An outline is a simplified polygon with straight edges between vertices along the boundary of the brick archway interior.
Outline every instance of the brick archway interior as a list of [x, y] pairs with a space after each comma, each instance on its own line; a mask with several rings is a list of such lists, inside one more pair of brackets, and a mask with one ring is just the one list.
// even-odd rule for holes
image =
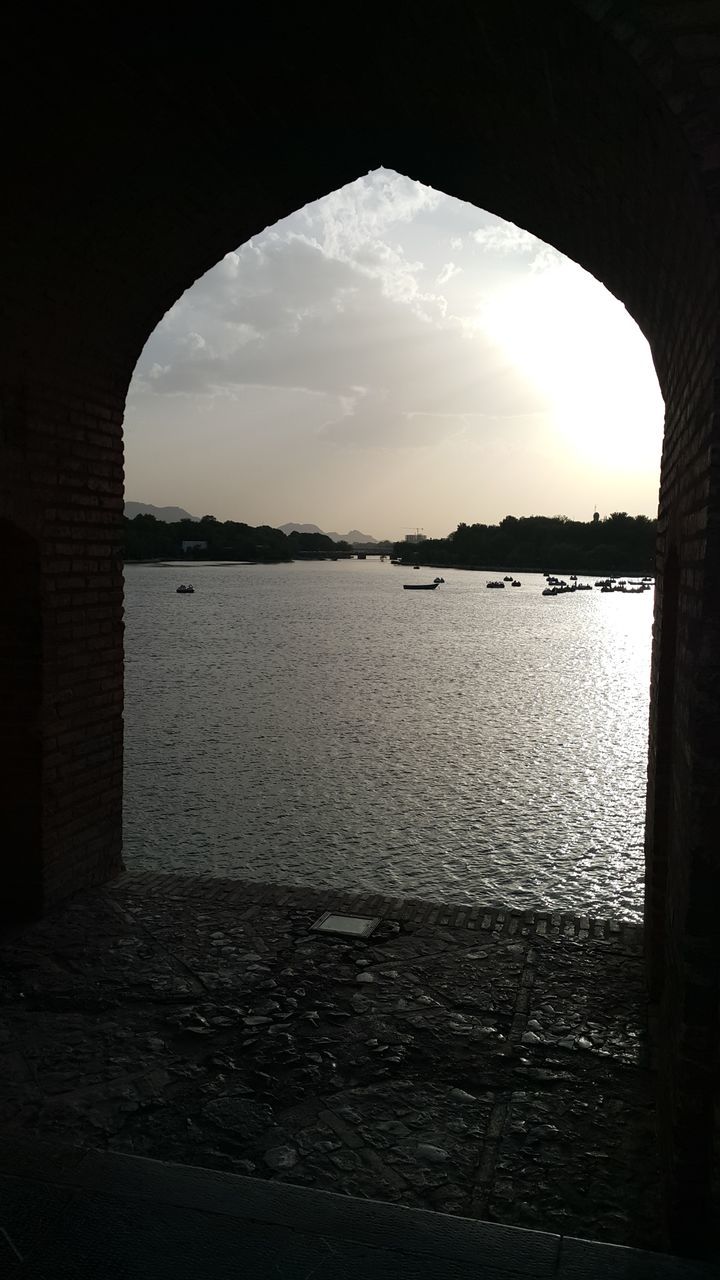
[[[707, 1218], [713, 1141], [712, 1094], [718, 1051], [718, 941], [710, 926], [720, 898], [720, 871], [715, 850], [720, 576], [717, 387], [718, 285], [716, 159], [703, 124], [706, 103], [692, 41], [682, 40], [683, 5], [626, 4], [622, 22], [604, 0], [555, 0], [543, 6], [510, 0], [496, 9], [464, 7], [438, 17], [436, 6], [400, 4], [383, 13], [381, 38], [372, 23], [360, 23], [351, 42], [305, 11], [245, 15], [241, 34], [231, 40], [211, 10], [201, 26], [178, 13], [170, 27], [155, 10], [143, 15], [142, 29], [124, 11], [85, 10], [45, 15], [42, 37], [19, 16], [8, 36], [6, 179], [16, 198], [8, 216], [0, 439], [0, 516], [22, 511], [37, 531], [42, 632], [41, 771], [32, 773], [39, 824], [40, 895], [47, 902], [114, 874], [121, 864], [122, 638], [122, 419], [125, 395], [139, 351], [164, 312], [193, 280], [239, 243], [303, 205], [382, 164], [514, 221], [583, 265], [624, 302], [650, 342], [667, 409], [660, 502], [647, 833], [647, 940], [649, 969], [667, 1026], [664, 1135], [672, 1203], [694, 1223]], [[29, 722], [38, 690], [33, 684], [25, 705]], [[668, 653], [672, 654], [673, 689], [667, 692]]]

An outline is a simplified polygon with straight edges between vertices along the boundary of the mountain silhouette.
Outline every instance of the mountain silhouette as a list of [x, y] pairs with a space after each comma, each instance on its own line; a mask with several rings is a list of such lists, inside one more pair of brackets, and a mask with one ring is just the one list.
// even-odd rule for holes
[[375, 537], [355, 529], [346, 533], [328, 532], [324, 531], [314, 524], [306, 523], [305, 524], [290, 522], [279, 526], [280, 530], [288, 535], [292, 532], [307, 533], [324, 533], [335, 542], [344, 541], [351, 543], [365, 543], [372, 544], [378, 541]]
[[149, 504], [131, 501], [125, 501], [124, 514], [129, 519], [133, 519], [138, 515], [152, 515], [158, 520], [169, 523], [173, 523], [183, 520], [197, 520], [198, 517], [193, 516], [182, 508], [170, 506], [166, 507], [159, 507]]

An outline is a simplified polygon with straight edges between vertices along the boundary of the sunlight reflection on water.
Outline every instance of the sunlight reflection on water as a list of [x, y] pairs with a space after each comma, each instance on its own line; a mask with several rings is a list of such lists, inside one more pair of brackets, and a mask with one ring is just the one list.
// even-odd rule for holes
[[[522, 590], [486, 591], [486, 574], [443, 570], [447, 583], [435, 592], [403, 592], [407, 571], [373, 561], [262, 566], [126, 567], [126, 714], [125, 856], [128, 866], [375, 890], [447, 901], [564, 909], [640, 919], [652, 597], [590, 593], [543, 599], [539, 575], [522, 575]], [[190, 575], [196, 595], [177, 597], [175, 586]]]

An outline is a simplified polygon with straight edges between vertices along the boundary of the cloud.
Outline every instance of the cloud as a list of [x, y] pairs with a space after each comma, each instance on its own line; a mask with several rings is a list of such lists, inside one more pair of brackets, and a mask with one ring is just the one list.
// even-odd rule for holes
[[318, 244], [326, 255], [341, 261], [355, 262], [359, 251], [369, 245], [384, 246], [391, 232], [412, 221], [422, 212], [437, 209], [447, 198], [440, 193], [391, 171], [379, 170], [335, 192], [301, 212], [299, 220], [307, 229], [306, 234]]
[[466, 415], [440, 412], [427, 413], [410, 410], [396, 392], [362, 389], [358, 395], [343, 400], [340, 413], [328, 420], [321, 429], [320, 436], [325, 443], [338, 447], [366, 450], [407, 450], [439, 445], [450, 436], [462, 433], [466, 425]]
[[[320, 383], [336, 387], [347, 380], [348, 346], [355, 343], [355, 356], [362, 369], [370, 345], [402, 339], [405, 330], [443, 323], [448, 308], [444, 295], [420, 284], [425, 264], [385, 237], [390, 228], [411, 221], [419, 210], [434, 210], [445, 197], [397, 175], [380, 172], [332, 195], [230, 253], [175, 304], [147, 345], [137, 369], [135, 386], [161, 393], [213, 392], [225, 382], [254, 381], [306, 384], [300, 368], [307, 354], [310, 364], [309, 382], [315, 387], [321, 363]], [[329, 352], [341, 347], [342, 376], [329, 368]], [[314, 358], [317, 343], [329, 344], [322, 357]]]
[[185, 340], [186, 346], [190, 352], [196, 352], [205, 349], [207, 345], [203, 336], [195, 331], [191, 331]]
[[507, 255], [532, 253], [536, 251], [541, 242], [530, 233], [509, 222], [496, 225], [484, 226], [472, 232], [472, 239], [479, 246], [486, 251]]
[[[345, 397], [355, 405], [357, 387], [373, 390], [376, 400], [365, 399], [362, 417], [367, 426], [370, 402], [379, 414], [382, 402], [394, 405], [392, 424], [384, 418], [383, 432], [397, 430], [398, 415], [415, 413], [456, 414], [483, 412], [505, 416], [536, 410], [541, 399], [500, 351], [476, 328], [465, 335], [456, 317], [432, 321], [404, 301], [386, 297], [379, 279], [358, 275], [354, 287], [314, 297], [313, 304], [289, 313], [281, 303], [263, 332], [227, 323], [220, 339], [212, 336], [212, 316], [203, 318], [204, 343], [182, 343], [172, 358], [172, 343], [163, 350], [162, 358], [152, 361], [152, 351], [146, 353], [150, 366], [148, 377], [138, 379], [135, 392], [153, 395], [221, 395], [243, 386], [283, 387]], [[290, 264], [299, 247], [293, 239], [286, 244], [285, 252]], [[376, 440], [378, 432], [370, 432], [368, 439]], [[307, 246], [300, 245], [300, 253], [305, 257]], [[233, 331], [238, 340], [228, 340]]]
[[[421, 259], [379, 238], [380, 233], [412, 221], [417, 215], [440, 216], [446, 198], [397, 175], [379, 173], [347, 187], [233, 251], [178, 301], [151, 339], [138, 366], [133, 395], [224, 396], [243, 386], [283, 387], [353, 399], [353, 387], [372, 388], [378, 413], [383, 396], [392, 397], [392, 422], [384, 418], [383, 436], [401, 433], [402, 414], [429, 413], [510, 415], [537, 410], [538, 397], [510, 363], [478, 330], [450, 311], [443, 289], [464, 271], [454, 260], [433, 269], [433, 285], [425, 287], [422, 277], [428, 274]], [[367, 426], [370, 401], [365, 400], [362, 417]]]
[[448, 262], [443, 267], [441, 271], [436, 278], [436, 285], [441, 286], [449, 282], [452, 278], [460, 273], [462, 269], [452, 262]]

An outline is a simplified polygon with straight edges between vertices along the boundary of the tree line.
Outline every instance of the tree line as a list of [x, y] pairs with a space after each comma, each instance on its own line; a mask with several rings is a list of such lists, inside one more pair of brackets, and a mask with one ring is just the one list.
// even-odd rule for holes
[[[140, 514], [131, 519], [124, 517], [124, 560], [172, 559], [251, 560], [274, 562], [290, 561], [297, 558], [319, 557], [351, 551], [348, 544], [335, 542], [324, 534], [294, 532], [288, 535], [280, 530], [266, 525], [254, 527], [243, 522], [220, 521], [210, 514], [198, 520], [184, 520], [168, 523], [150, 514]], [[205, 547], [190, 548], [183, 554], [182, 542], [206, 543]]]
[[[418, 544], [395, 542], [394, 555], [407, 563], [532, 571], [653, 574], [657, 523], [646, 516], [615, 512], [605, 518], [588, 522], [573, 521], [564, 516], [505, 517], [498, 525], [460, 523], [446, 539], [427, 539]], [[349, 554], [352, 548], [345, 542], [337, 543], [323, 533], [286, 533], [266, 525], [254, 527], [242, 522], [217, 520], [213, 515], [168, 523], [148, 514], [124, 519], [124, 556], [126, 560], [183, 559], [182, 542], [205, 542], [205, 548], [189, 548], [184, 557], [189, 559], [282, 561]]]
[[407, 563], [417, 562], [447, 567], [456, 566], [563, 573], [575, 572], [645, 574], [654, 574], [657, 522], [643, 515], [631, 516], [625, 512], [614, 512], [605, 518], [586, 522], [574, 521], [564, 516], [546, 517], [540, 516], [516, 517], [508, 515], [497, 525], [460, 523], [446, 539], [428, 539], [419, 544], [395, 543], [395, 554]]

